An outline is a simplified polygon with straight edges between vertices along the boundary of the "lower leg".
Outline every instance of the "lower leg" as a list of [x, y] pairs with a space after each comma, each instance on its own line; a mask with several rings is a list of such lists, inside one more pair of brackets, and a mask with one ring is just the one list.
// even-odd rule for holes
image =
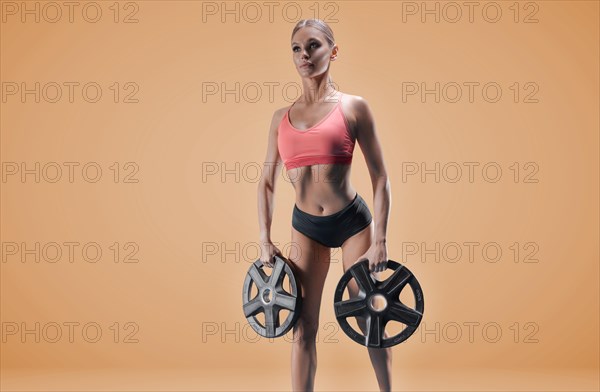
[[373, 367], [375, 371], [380, 391], [391, 391], [392, 360], [392, 353], [391, 346], [387, 348], [368, 348], [370, 359]]
[[[371, 362], [376, 375], [380, 391], [391, 391], [392, 363], [392, 347], [384, 348], [378, 348], [368, 347], [368, 350]], [[365, 321], [359, 319], [358, 322], [359, 327], [366, 336], [367, 331]], [[389, 338], [389, 336], [385, 330], [384, 333], [384, 338]]]
[[293, 391], [314, 391], [314, 382], [317, 364], [316, 339], [300, 337], [295, 336], [293, 341], [291, 359], [292, 375], [292, 385]]

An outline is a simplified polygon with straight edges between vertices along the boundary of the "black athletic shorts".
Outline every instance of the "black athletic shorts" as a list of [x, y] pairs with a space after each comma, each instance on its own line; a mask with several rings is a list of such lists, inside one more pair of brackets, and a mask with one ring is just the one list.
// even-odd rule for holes
[[352, 202], [339, 211], [333, 214], [325, 216], [315, 216], [301, 211], [295, 203], [292, 218], [292, 226], [301, 233], [321, 244], [330, 248], [335, 248], [340, 247], [344, 243], [346, 239], [366, 228], [372, 222], [372, 216], [367, 205], [361, 196], [357, 193]]

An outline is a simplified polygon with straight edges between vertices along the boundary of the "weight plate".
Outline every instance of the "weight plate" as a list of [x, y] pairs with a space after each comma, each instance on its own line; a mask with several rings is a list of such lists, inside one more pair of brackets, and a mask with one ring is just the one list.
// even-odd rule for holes
[[[300, 314], [301, 304], [301, 289], [291, 265], [279, 256], [275, 256], [275, 262], [270, 276], [265, 275], [263, 263], [259, 259], [250, 266], [244, 282], [242, 294], [244, 315], [252, 327], [259, 335], [270, 338], [282, 336], [292, 328]], [[282, 323], [280, 321], [279, 312], [284, 308], [290, 312]], [[286, 275], [289, 279], [291, 292], [287, 292], [283, 287], [283, 282]], [[263, 311], [265, 318], [265, 326], [260, 322], [256, 316]], [[258, 293], [254, 298], [250, 298], [253, 285], [257, 287]]]
[[[352, 339], [362, 345], [369, 347], [384, 348], [396, 345], [404, 341], [414, 333], [421, 321], [424, 308], [424, 302], [422, 290], [415, 276], [403, 265], [392, 260], [388, 260], [387, 267], [395, 271], [386, 280], [380, 281], [374, 278], [369, 271], [368, 259], [355, 264], [346, 271], [338, 283], [334, 296], [334, 309], [336, 317], [343, 331]], [[384, 334], [386, 325], [391, 319], [407, 325], [401, 332], [385, 339]], [[400, 293], [407, 284], [412, 289], [415, 301], [415, 309], [408, 307], [400, 301]], [[363, 335], [352, 328], [348, 322], [348, 317], [361, 317], [365, 319], [367, 334]], [[360, 292], [357, 296], [346, 300], [342, 300], [344, 292], [351, 279], [355, 279]], [[385, 306], [380, 309], [375, 309], [371, 304], [374, 296], [382, 296], [385, 300]]]

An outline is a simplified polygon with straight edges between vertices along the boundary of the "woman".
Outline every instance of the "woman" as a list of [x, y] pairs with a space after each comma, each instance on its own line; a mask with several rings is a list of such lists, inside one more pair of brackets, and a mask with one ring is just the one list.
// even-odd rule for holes
[[[376, 273], [387, 269], [386, 229], [391, 202], [391, 190], [372, 116], [367, 102], [361, 97], [344, 94], [334, 89], [329, 76], [330, 62], [337, 58], [338, 49], [331, 30], [325, 22], [317, 19], [300, 20], [292, 32], [291, 46], [293, 60], [302, 80], [303, 92], [300, 98], [290, 106], [279, 109], [274, 113], [270, 129], [266, 159], [258, 190], [258, 207], [261, 243], [261, 262], [272, 269], [274, 255], [283, 253], [271, 242], [270, 235], [276, 180], [280, 174], [282, 160], [296, 193], [296, 202], [293, 210], [291, 235], [294, 246], [287, 258], [295, 263], [303, 294], [302, 311], [293, 329], [292, 366], [292, 385], [294, 390], [313, 390], [317, 360], [316, 353], [316, 341], [322, 292], [330, 263], [330, 248], [342, 247], [344, 272], [356, 262], [368, 259], [370, 271]], [[373, 219], [365, 202], [350, 183], [350, 170], [355, 142], [359, 144], [366, 160], [373, 187], [375, 219]], [[391, 349], [367, 348], [381, 390], [391, 390]], [[348, 287], [352, 298], [358, 294], [358, 288], [353, 279]], [[361, 330], [366, 331], [364, 320], [358, 319]]]

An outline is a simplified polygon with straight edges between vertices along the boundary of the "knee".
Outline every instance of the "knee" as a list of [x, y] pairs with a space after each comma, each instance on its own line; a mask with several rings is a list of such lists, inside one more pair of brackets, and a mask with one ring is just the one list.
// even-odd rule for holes
[[367, 327], [366, 320], [362, 317], [356, 317], [356, 321], [359, 328], [361, 330], [363, 334], [366, 334], [367, 332]]
[[304, 345], [308, 345], [315, 344], [317, 336], [318, 330], [318, 321], [300, 320], [295, 324], [293, 331], [293, 338], [294, 343]]
[[[365, 319], [361, 317], [357, 317], [356, 320], [359, 328], [365, 336], [366, 336], [368, 332], [366, 320]], [[387, 339], [388, 338], [390, 337], [386, 330], [384, 330], [383, 333], [383, 338]]]

